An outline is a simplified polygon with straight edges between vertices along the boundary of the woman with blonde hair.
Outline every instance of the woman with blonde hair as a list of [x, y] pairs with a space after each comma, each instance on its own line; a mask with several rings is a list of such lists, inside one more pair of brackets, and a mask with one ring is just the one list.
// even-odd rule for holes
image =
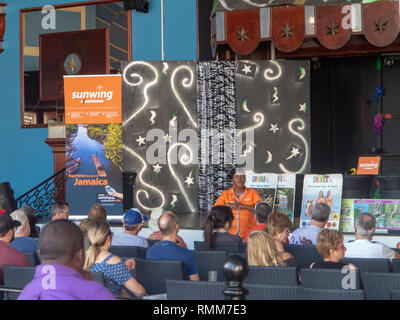
[[99, 272], [103, 273], [108, 288], [117, 296], [128, 295], [123, 289], [124, 287], [139, 297], [145, 296], [146, 292], [144, 287], [132, 277], [130, 270], [134, 269], [135, 265], [134, 259], [129, 259], [124, 262], [118, 257], [109, 252], [109, 248], [111, 247], [112, 235], [109, 224], [105, 221], [97, 220], [92, 220], [87, 226], [87, 235], [90, 245], [89, 249], [86, 252], [86, 258], [84, 266], [84, 269], [91, 272]]
[[247, 248], [248, 256], [248, 264], [252, 266], [297, 266], [296, 262], [291, 254], [286, 252], [278, 252], [275, 241], [273, 237], [262, 230], [255, 230], [250, 233], [248, 239], [248, 244]]

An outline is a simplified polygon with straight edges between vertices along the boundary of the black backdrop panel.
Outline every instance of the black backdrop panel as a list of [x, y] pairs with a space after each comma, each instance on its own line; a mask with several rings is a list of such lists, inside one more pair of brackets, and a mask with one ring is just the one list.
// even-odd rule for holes
[[311, 168], [310, 159], [311, 146], [310, 115], [310, 69], [308, 61], [288, 61], [278, 60], [273, 62], [269, 61], [239, 61], [237, 65], [236, 83], [237, 89], [237, 102], [238, 128], [246, 130], [246, 128], [254, 127], [254, 144], [251, 149], [251, 142], [247, 141], [245, 146], [246, 131], [242, 134], [243, 150], [254, 150], [254, 172], [259, 173], [265, 172], [276, 173], [288, 172], [309, 173]]
[[[197, 163], [197, 137], [196, 70], [196, 62], [136, 62], [122, 62], [123, 88], [122, 104], [123, 108], [123, 171], [137, 172], [133, 194], [134, 205], [145, 212], [161, 206], [166, 210], [173, 210], [176, 214], [198, 212]], [[193, 161], [188, 163], [191, 157]]]

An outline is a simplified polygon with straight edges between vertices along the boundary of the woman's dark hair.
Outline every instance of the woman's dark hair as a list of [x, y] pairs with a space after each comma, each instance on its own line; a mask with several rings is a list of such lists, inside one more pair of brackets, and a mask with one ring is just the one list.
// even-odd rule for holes
[[213, 249], [214, 245], [212, 236], [213, 230], [224, 227], [227, 221], [231, 225], [233, 220], [233, 216], [231, 208], [224, 206], [215, 206], [207, 216], [204, 223], [204, 240], [206, 244], [209, 249]]

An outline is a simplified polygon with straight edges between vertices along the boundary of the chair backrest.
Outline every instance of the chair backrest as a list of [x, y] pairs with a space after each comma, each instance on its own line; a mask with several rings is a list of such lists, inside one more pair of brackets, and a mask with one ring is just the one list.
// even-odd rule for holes
[[101, 272], [91, 272], [92, 278], [92, 280], [104, 285], [105, 286], [106, 286], [106, 282], [104, 276], [105, 275]]
[[165, 282], [166, 279], [179, 280], [184, 280], [184, 274], [183, 265], [181, 261], [158, 260], [149, 260], [138, 258], [135, 259], [136, 262], [135, 271], [133, 275], [139, 283], [143, 285], [149, 295], [159, 294], [166, 293], [166, 289]]
[[32, 252], [23, 252], [26, 257], [27, 257], [29, 265], [29, 267], [36, 267], [37, 264], [35, 254]]
[[228, 254], [224, 251], [214, 251], [210, 250], [206, 251], [199, 251], [195, 250], [194, 253], [197, 264], [199, 271], [199, 276], [201, 281], [208, 281], [208, 271], [217, 271], [217, 281], [226, 281], [222, 271], [223, 264]]
[[285, 286], [273, 285], [251, 284], [246, 284], [242, 285], [250, 292], [245, 298], [247, 300], [296, 300], [300, 299], [300, 294], [301, 294], [300, 290], [301, 286]]
[[146, 254], [147, 248], [135, 246], [111, 246], [109, 250], [112, 253], [120, 257], [126, 257], [130, 258], [134, 257], [146, 259]]
[[365, 300], [365, 295], [363, 290], [354, 290], [332, 289], [323, 289], [311, 288], [301, 287], [300, 292], [301, 290], [301, 300]]
[[400, 300], [400, 289], [393, 289], [390, 291], [391, 295], [391, 300]]
[[302, 286], [311, 288], [328, 289], [353, 289], [351, 290], [361, 289], [361, 285], [360, 270], [352, 270], [346, 269], [344, 273], [342, 273], [342, 270], [324, 269], [315, 269], [305, 268], [300, 271], [301, 282]]
[[363, 286], [366, 296], [367, 300], [391, 300], [391, 289], [400, 289], [400, 274], [396, 273], [382, 272], [384, 273], [366, 272], [362, 272], [361, 277], [363, 282]]
[[312, 263], [315, 262], [323, 260], [321, 256], [318, 252], [315, 246], [307, 245], [290, 245], [285, 244], [284, 247], [286, 252], [288, 252], [292, 254], [297, 263], [300, 269], [301, 268], [309, 268]]
[[244, 282], [246, 285], [247, 283], [252, 284], [277, 285], [298, 285], [297, 268], [295, 267], [283, 267], [253, 266], [249, 266], [249, 273]]
[[[35, 272], [35, 267], [25, 267], [15, 266], [3, 265], [4, 286], [8, 288], [18, 289], [22, 289], [29, 283], [33, 280]], [[7, 297], [11, 300], [16, 300], [20, 293], [9, 293]]]
[[154, 239], [147, 239], [147, 241], [149, 245], [149, 247], [150, 247], [157, 243], [161, 241], [162, 240]]
[[[228, 241], [230, 242], [217, 241], [213, 250], [220, 251], [224, 251], [230, 254], [245, 253], [247, 248], [247, 246], [245, 243]], [[203, 241], [194, 241], [194, 246], [195, 250], [203, 251], [210, 250]]]
[[224, 282], [193, 281], [185, 280], [174, 280], [166, 279], [167, 297], [168, 300], [224, 300], [225, 298], [223, 291], [225, 286]]
[[345, 258], [342, 262], [347, 263], [345, 264], [351, 263], [355, 265], [361, 272], [390, 272], [390, 260], [388, 259], [384, 259], [362, 258]]
[[400, 259], [394, 259], [390, 262], [392, 262], [392, 271], [396, 273], [400, 273]]

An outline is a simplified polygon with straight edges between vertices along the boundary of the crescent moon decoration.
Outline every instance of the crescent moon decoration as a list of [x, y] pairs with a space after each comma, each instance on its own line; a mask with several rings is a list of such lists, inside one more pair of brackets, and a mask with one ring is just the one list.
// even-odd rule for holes
[[[123, 122], [123, 126], [124, 126], [135, 117], [139, 113], [145, 108], [148, 103], [149, 99], [147, 92], [150, 87], [154, 85], [158, 82], [159, 76], [157, 69], [152, 65], [146, 62], [140, 61], [134, 61], [129, 64], [125, 69], [123, 73], [123, 79], [126, 84], [130, 86], [139, 86], [143, 81], [143, 77], [140, 75], [136, 73], [130, 73], [129, 69], [137, 65], [142, 65], [147, 67], [151, 70], [152, 70], [155, 76], [155, 79], [146, 85], [143, 91], [144, 97], [145, 97], [145, 101], [128, 119]], [[136, 82], [131, 82], [127, 79], [127, 75], [128, 73], [130, 77], [138, 79], [138, 81]]]
[[245, 99], [242, 104], [242, 109], [246, 112], [250, 113], [251, 111], [248, 109], [247, 102], [249, 100]]
[[190, 79], [186, 78], [182, 81], [182, 85], [186, 88], [191, 87], [193, 83], [194, 79], [194, 74], [192, 70], [192, 69], [185, 65], [176, 68], [173, 73], [171, 79], [171, 86], [174, 94], [176, 98], [189, 118], [195, 128], [197, 129], [197, 124], [193, 119], [182, 100], [177, 91], [175, 87], [175, 77], [178, 72], [182, 70], [187, 70], [190, 74]]
[[274, 72], [271, 68], [267, 68], [264, 73], [265, 80], [272, 81], [276, 80], [280, 78], [282, 74], [282, 70], [281, 67], [278, 62], [277, 62], [273, 60], [271, 61], [270, 61], [278, 70], [277, 74], [274, 76], [270, 76], [270, 74], [274, 74]]
[[[192, 151], [186, 144], [182, 143], [174, 143], [169, 149], [167, 155], [167, 159], [169, 168], [173, 177], [176, 181], [178, 185], [180, 190], [184, 197], [191, 211], [194, 212], [195, 210], [184, 188], [178, 178], [176, 174], [171, 165], [171, 158], [170, 160], [171, 153], [173, 149], [179, 146], [181, 146], [188, 149], [189, 151], [190, 156], [189, 157], [186, 161], [182, 162], [182, 164], [187, 165], [192, 161], [193, 157]], [[182, 161], [182, 157], [180, 160]]]
[[300, 138], [304, 144], [305, 148], [305, 156], [303, 164], [301, 168], [297, 171], [296, 172], [292, 172], [286, 169], [284, 165], [280, 162], [279, 166], [283, 172], [288, 173], [301, 173], [305, 170], [308, 158], [309, 151], [309, 147], [307, 142], [305, 138], [300, 134], [295, 131], [292, 127], [295, 122], [300, 122], [301, 125], [296, 128], [297, 130], [302, 131], [305, 129], [305, 124], [303, 120], [299, 118], [294, 118], [296, 119], [293, 119], [289, 122], [288, 127], [289, 131], [294, 135]]
[[176, 201], [177, 203], [177, 197], [174, 193], [172, 196], [173, 199], [170, 204], [172, 208], [172, 210], [175, 206]]
[[299, 80], [301, 80], [306, 76], [306, 72], [304, 67], [299, 67], [299, 68], [301, 72], [301, 74]]
[[268, 164], [272, 162], [273, 158], [273, 157], [270, 151], [267, 151], [268, 157], [266, 162], [264, 163], [267, 164]]
[[147, 183], [143, 180], [143, 174], [147, 168], [147, 164], [144, 159], [140, 157], [141, 156], [127, 146], [123, 146], [124, 149], [129, 153], [140, 160], [141, 161], [143, 166], [138, 175], [140, 183], [147, 187], [148, 188], [153, 190], [159, 194], [162, 200], [162, 201], [161, 205], [154, 207], [148, 207], [143, 204], [142, 203], [139, 198], [139, 195], [143, 192], [147, 200], [149, 197], [149, 195], [147, 191], [143, 189], [138, 190], [136, 194], [136, 200], [139, 205], [143, 208], [147, 210], [153, 210], [160, 207], [163, 207], [165, 203], [165, 198], [163, 194], [160, 190], [153, 186]]
[[237, 134], [237, 136], [239, 136], [245, 132], [249, 131], [250, 130], [255, 129], [259, 127], [263, 124], [264, 120], [264, 116], [263, 113], [259, 112], [257, 113], [255, 113], [253, 117], [254, 122], [256, 122], [256, 124], [247, 128], [240, 130]]
[[154, 119], [156, 118], [156, 112], [155, 111], [151, 111], [151, 116], [150, 121], [153, 126], [155, 123]]

